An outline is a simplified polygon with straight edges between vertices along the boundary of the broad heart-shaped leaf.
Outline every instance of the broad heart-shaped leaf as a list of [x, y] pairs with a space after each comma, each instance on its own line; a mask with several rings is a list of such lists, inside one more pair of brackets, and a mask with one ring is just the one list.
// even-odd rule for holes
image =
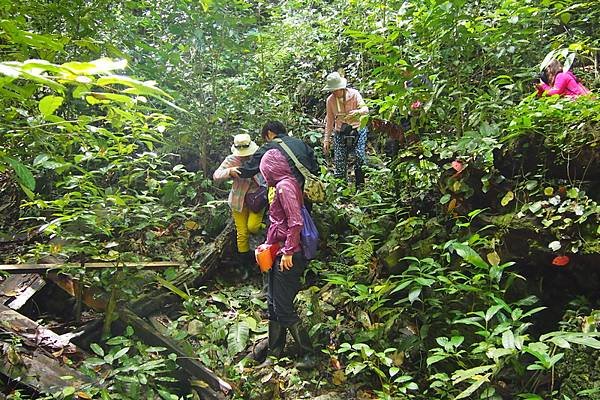
[[64, 98], [60, 96], [48, 95], [41, 99], [38, 105], [38, 107], [43, 116], [46, 117], [52, 115], [60, 106], [64, 102]]
[[12, 158], [7, 158], [8, 162], [16, 173], [18, 183], [32, 192], [35, 188], [36, 184], [35, 179], [31, 171], [24, 165], [17, 160]]
[[246, 321], [240, 321], [230, 327], [227, 339], [228, 345], [228, 350], [229, 354], [233, 355], [237, 354], [245, 349], [249, 335], [249, 327]]

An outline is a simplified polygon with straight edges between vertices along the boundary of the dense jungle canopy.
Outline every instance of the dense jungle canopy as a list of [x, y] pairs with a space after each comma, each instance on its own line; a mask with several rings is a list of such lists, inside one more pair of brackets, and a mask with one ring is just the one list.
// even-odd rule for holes
[[[12, 276], [5, 265], [55, 263], [60, 274], [41, 274], [44, 287], [19, 312], [73, 340], [88, 356], [75, 360], [66, 349], [40, 350], [41, 342], [2, 318], [0, 326], [0, 399], [207, 399], [600, 399], [600, 101], [600, 9], [596, 0], [59, 0], [0, 0], [0, 265], [0, 284], [6, 285]], [[230, 186], [212, 182], [212, 173], [229, 153], [233, 135], [247, 132], [260, 144], [261, 126], [269, 120], [281, 120], [292, 134], [314, 147], [327, 197], [311, 211], [321, 236], [318, 257], [307, 267], [296, 303], [318, 353], [316, 368], [303, 372], [295, 368], [293, 347], [273, 367], [258, 369], [244, 356], [267, 335], [260, 272], [239, 266], [227, 227], [231, 217], [226, 201]], [[325, 109], [325, 76], [338, 70], [365, 98], [370, 112], [360, 122], [369, 128], [365, 187], [361, 191], [332, 177], [331, 160], [322, 150]], [[542, 63], [549, 53], [568, 67], [593, 94], [575, 99], [535, 95]], [[28, 359], [39, 353], [70, 371], [59, 386], [44, 390], [31, 379]], [[211, 379], [182, 373], [188, 361], [201, 363], [232, 388], [219, 392]], [[166, 345], [149, 342], [141, 333], [148, 324], [183, 351], [176, 354]], [[118, 268], [126, 263], [161, 261], [181, 264], [164, 269]], [[104, 311], [93, 310], [84, 293], [92, 289], [108, 298]], [[189, 286], [182, 277], [198, 276], [215, 253], [210, 277]], [[73, 300], [55, 287], [59, 275], [71, 279]], [[141, 315], [143, 300], [155, 303], [170, 296], [153, 315]], [[21, 294], [2, 287], [3, 307]], [[85, 269], [89, 262], [113, 263], [115, 268]], [[123, 311], [126, 303], [141, 316], [139, 320]]]

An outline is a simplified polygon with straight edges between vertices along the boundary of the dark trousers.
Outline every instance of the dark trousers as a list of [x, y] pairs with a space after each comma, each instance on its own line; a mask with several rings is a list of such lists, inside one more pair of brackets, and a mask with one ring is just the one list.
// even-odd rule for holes
[[300, 279], [303, 274], [307, 261], [300, 250], [293, 255], [293, 265], [291, 269], [282, 271], [280, 269], [281, 256], [277, 257], [269, 273], [268, 293], [267, 297], [269, 313], [269, 319], [278, 322], [283, 326], [288, 327], [297, 322], [299, 318], [294, 306], [294, 299], [300, 289]]
[[364, 181], [364, 176], [362, 168], [366, 160], [366, 146], [368, 135], [368, 130], [366, 127], [360, 129], [355, 133], [356, 135], [355, 139], [351, 145], [348, 144], [344, 135], [339, 132], [335, 132], [333, 136], [334, 164], [334, 177], [341, 179], [346, 180], [347, 176], [348, 160], [348, 156], [352, 151], [355, 155], [354, 167], [355, 173], [355, 177], [357, 185], [362, 185]]

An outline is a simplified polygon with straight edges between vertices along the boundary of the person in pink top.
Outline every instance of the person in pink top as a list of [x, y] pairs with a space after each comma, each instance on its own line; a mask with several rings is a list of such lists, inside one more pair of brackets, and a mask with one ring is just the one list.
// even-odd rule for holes
[[542, 82], [537, 85], [538, 95], [542, 95], [544, 94], [550, 96], [558, 94], [558, 95], [572, 98], [576, 98], [590, 93], [590, 91], [578, 81], [574, 74], [570, 71], [563, 72], [563, 66], [558, 60], [554, 59], [545, 67], [547, 82]]
[[348, 88], [346, 79], [340, 76], [339, 72], [331, 72], [326, 79], [326, 85], [323, 90], [331, 93], [326, 100], [326, 120], [323, 144], [323, 149], [325, 154], [329, 153], [333, 136], [334, 164], [334, 174], [336, 178], [345, 180], [347, 176], [347, 163], [348, 155], [351, 151], [355, 151], [356, 159], [354, 165], [356, 186], [359, 190], [364, 183], [364, 174], [362, 168], [366, 160], [366, 147], [368, 132], [366, 127], [360, 128], [360, 117], [369, 111], [361, 95], [356, 89]]
[[[294, 175], [286, 158], [279, 149], [271, 149], [265, 152], [260, 162], [260, 171], [269, 187], [275, 187], [275, 196], [269, 207], [268, 215], [270, 224], [268, 229], [265, 243], [270, 244], [278, 243], [280, 247], [272, 267], [269, 272], [268, 291], [267, 297], [269, 314], [268, 339], [268, 356], [278, 357], [282, 354], [285, 344], [286, 333], [288, 330], [304, 354], [304, 360], [296, 364], [296, 368], [310, 368], [315, 363], [312, 359], [313, 348], [306, 329], [302, 325], [294, 306], [294, 300], [300, 288], [300, 279], [303, 274], [307, 261], [302, 250], [300, 234], [303, 226], [302, 208], [303, 204], [303, 194], [300, 184]], [[271, 364], [273, 360], [269, 358], [260, 366], [263, 367]]]
[[254, 265], [254, 257], [250, 249], [249, 239], [251, 234], [255, 234], [259, 231], [264, 213], [264, 209], [257, 212], [250, 210], [245, 201], [246, 193], [257, 191], [262, 182], [262, 178], [259, 174], [251, 178], [240, 178], [235, 174], [244, 162], [248, 160], [258, 149], [258, 145], [254, 142], [248, 134], [239, 134], [234, 137], [234, 142], [231, 148], [232, 153], [225, 158], [219, 167], [213, 174], [213, 179], [218, 182], [231, 179], [233, 183], [228, 199], [228, 203], [230, 207], [236, 228], [237, 242], [237, 248], [243, 264]]

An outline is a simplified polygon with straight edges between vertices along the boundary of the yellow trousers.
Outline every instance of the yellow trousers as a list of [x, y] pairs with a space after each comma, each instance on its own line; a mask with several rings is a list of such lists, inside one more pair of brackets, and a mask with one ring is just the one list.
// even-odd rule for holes
[[236, 227], [238, 252], [245, 253], [250, 250], [249, 239], [250, 234], [255, 234], [259, 231], [262, 221], [264, 209], [257, 213], [250, 211], [245, 205], [241, 212], [239, 212], [232, 210], [233, 219]]

